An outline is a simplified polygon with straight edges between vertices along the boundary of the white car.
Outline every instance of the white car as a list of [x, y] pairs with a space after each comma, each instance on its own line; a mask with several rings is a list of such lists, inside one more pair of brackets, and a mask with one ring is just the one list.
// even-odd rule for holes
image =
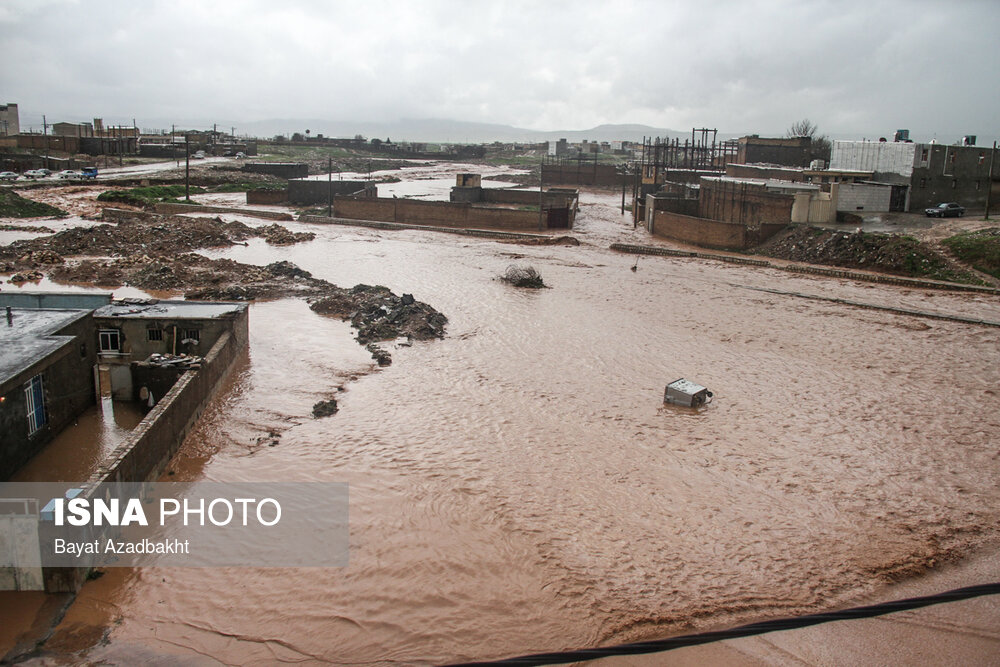
[[23, 172], [22, 176], [26, 178], [33, 179], [44, 177], [46, 175], [40, 170], [30, 170]]
[[71, 179], [80, 178], [81, 176], [80, 172], [72, 170], [61, 170], [57, 175], [58, 178], [63, 179]]
[[193, 159], [205, 159], [206, 155], [204, 151], [199, 150], [195, 153], [192, 156]]
[[11, 181], [17, 180], [18, 174], [14, 172], [10, 171], [4, 171], [0, 173], [0, 180]]

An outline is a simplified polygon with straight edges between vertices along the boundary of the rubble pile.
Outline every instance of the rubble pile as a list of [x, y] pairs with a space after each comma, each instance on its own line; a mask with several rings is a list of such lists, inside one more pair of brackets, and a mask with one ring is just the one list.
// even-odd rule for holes
[[846, 232], [796, 225], [787, 232], [777, 235], [754, 250], [754, 254], [790, 260], [842, 267], [868, 269], [898, 275], [959, 282], [978, 283], [982, 281], [959, 267], [952, 266], [946, 258], [925, 243], [908, 236], [860, 232]]
[[315, 234], [311, 232], [293, 232], [275, 223], [267, 226], [260, 227], [255, 230], [257, 236], [263, 237], [268, 244], [275, 245], [291, 245], [300, 242], [309, 241], [315, 239]]
[[142, 362], [143, 365], [165, 368], [175, 368], [185, 370], [199, 369], [203, 361], [202, 357], [194, 355], [184, 355], [161, 354], [155, 353]]
[[443, 338], [447, 317], [427, 304], [415, 300], [411, 293], [398, 296], [385, 287], [360, 284], [348, 290], [332, 292], [312, 301], [310, 308], [322, 314], [327, 314], [350, 320], [352, 324], [358, 331], [357, 340], [364, 345], [377, 341], [389, 340], [404, 336], [419, 340]]
[[[419, 340], [443, 337], [447, 318], [427, 304], [416, 301], [410, 293], [399, 296], [382, 286], [359, 285], [347, 290], [315, 277], [289, 261], [281, 261], [262, 266], [245, 264], [228, 259], [211, 259], [190, 251], [197, 249], [231, 245], [257, 235], [281, 245], [313, 239], [312, 233], [294, 233], [276, 224], [255, 229], [239, 222], [226, 222], [219, 218], [164, 217], [147, 214], [120, 217], [118, 223], [71, 229], [51, 236], [16, 242], [0, 248], [0, 273], [20, 272], [10, 280], [20, 282], [42, 279], [44, 271], [60, 282], [87, 283], [102, 287], [132, 286], [151, 291], [183, 291], [187, 300], [240, 301], [298, 296], [309, 300], [314, 311], [349, 319], [358, 332], [357, 339], [362, 345], [403, 336]], [[391, 364], [391, 355], [380, 347], [370, 351], [381, 366]]]
[[20, 284], [26, 282], [36, 282], [41, 280], [44, 276], [42, 273], [36, 270], [14, 273], [7, 281], [12, 284]]
[[337, 413], [339, 409], [336, 399], [332, 398], [330, 399], [317, 402], [313, 407], [312, 412], [314, 418], [323, 418]]

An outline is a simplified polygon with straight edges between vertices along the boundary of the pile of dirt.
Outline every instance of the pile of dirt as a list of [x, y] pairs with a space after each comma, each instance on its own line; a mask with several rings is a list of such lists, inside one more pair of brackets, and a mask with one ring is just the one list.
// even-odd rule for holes
[[[287, 260], [261, 267], [224, 259], [210, 259], [190, 251], [197, 248], [227, 246], [253, 236], [263, 236], [269, 243], [288, 244], [314, 238], [312, 233], [294, 233], [276, 224], [255, 229], [241, 223], [204, 218], [167, 217], [144, 214], [122, 218], [119, 223], [71, 229], [48, 237], [19, 241], [0, 248], [0, 273], [20, 272], [16, 277], [20, 281], [41, 279], [43, 270], [60, 282], [86, 283], [103, 287], [129, 285], [148, 290], [184, 290], [187, 300], [241, 301], [295, 296], [310, 300], [312, 310], [349, 319], [358, 332], [357, 340], [363, 345], [404, 336], [416, 339], [443, 338], [447, 318], [427, 304], [415, 300], [411, 294], [399, 296], [382, 286], [359, 285], [347, 290], [315, 277]], [[387, 352], [372, 355], [382, 365], [392, 362]]]
[[995, 227], [968, 232], [964, 232], [942, 240], [941, 243], [952, 251], [957, 258], [970, 265], [977, 270], [990, 275], [996, 278], [1000, 278], [1000, 228]]
[[300, 242], [309, 241], [315, 239], [315, 234], [311, 232], [292, 232], [286, 228], [275, 223], [267, 226], [258, 227], [255, 231], [257, 235], [263, 237], [268, 244], [275, 245], [291, 245]]
[[360, 343], [366, 345], [374, 341], [389, 340], [402, 336], [423, 340], [443, 337], [447, 317], [427, 304], [416, 300], [409, 293], [398, 296], [385, 287], [360, 284], [348, 290], [343, 290], [312, 300], [310, 308], [319, 313], [349, 319], [358, 332], [357, 339]]
[[23, 197], [13, 190], [8, 188], [1, 188], [0, 193], [0, 217], [9, 218], [54, 217], [64, 217], [68, 214], [64, 211], [51, 205], [39, 202]]
[[[111, 190], [103, 192], [97, 197], [97, 201], [120, 203], [143, 208], [151, 208], [158, 202], [173, 200], [180, 197], [184, 197], [188, 190], [182, 185], [158, 185], [156, 186], [143, 186], [131, 188], [127, 190]], [[204, 188], [196, 187], [189, 188], [190, 194], [200, 194], [205, 192]]]
[[84, 255], [93, 256], [171, 256], [203, 248], [226, 247], [259, 236], [273, 244], [284, 245], [314, 239], [313, 233], [294, 233], [277, 224], [254, 228], [237, 221], [226, 222], [219, 218], [193, 218], [177, 216], [157, 216], [148, 214], [124, 219], [114, 225], [97, 225], [87, 228], [72, 228], [50, 236], [17, 241], [0, 249], [0, 260], [13, 260], [36, 251], [44, 251], [64, 256]]
[[981, 280], [970, 272], [954, 266], [944, 257], [928, 245], [908, 236], [858, 232], [850, 233], [805, 226], [794, 226], [787, 231], [777, 235], [754, 250], [754, 254], [782, 259], [849, 268], [867, 269], [897, 275], [981, 285]]

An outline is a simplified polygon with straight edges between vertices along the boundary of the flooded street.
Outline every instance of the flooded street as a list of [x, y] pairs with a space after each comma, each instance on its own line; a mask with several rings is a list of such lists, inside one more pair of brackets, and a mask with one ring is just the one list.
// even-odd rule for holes
[[[277, 248], [260, 241], [202, 254], [261, 265], [285, 259], [337, 285], [380, 284], [431, 304], [450, 318], [446, 339], [390, 348], [394, 364], [377, 369], [347, 323], [317, 315], [302, 301], [289, 299], [251, 305], [249, 347], [169, 468], [171, 481], [334, 481], [350, 483], [351, 564], [342, 569], [113, 569], [85, 586], [47, 648], [87, 661], [268, 664], [308, 662], [428, 664], [635, 640], [845, 604], [886, 583], [997, 540], [1000, 470], [1000, 329], [912, 317], [745, 289], [757, 287], [995, 320], [1000, 319], [1000, 302], [993, 296], [892, 287], [697, 260], [627, 256], [606, 249], [610, 241], [651, 242], [617, 210], [620, 194], [583, 194], [576, 230], [581, 247], [529, 247], [441, 234], [288, 223], [289, 230], [316, 232], [313, 242]], [[710, 387], [716, 400], [700, 412], [662, 405], [663, 386], [681, 376]], [[495, 279], [513, 261], [537, 268], [550, 289], [521, 291]], [[331, 418], [313, 419], [312, 405], [335, 395], [341, 410]]]

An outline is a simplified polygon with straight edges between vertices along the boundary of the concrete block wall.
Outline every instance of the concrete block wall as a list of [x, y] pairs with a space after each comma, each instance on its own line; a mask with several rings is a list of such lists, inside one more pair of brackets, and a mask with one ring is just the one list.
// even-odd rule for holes
[[888, 212], [890, 208], [890, 202], [892, 187], [887, 185], [841, 183], [839, 187], [837, 206], [837, 211], [854, 212], [858, 211], [873, 212]]
[[308, 165], [305, 163], [287, 163], [249, 162], [243, 165], [242, 170], [251, 173], [259, 173], [268, 174], [287, 179], [296, 179], [303, 178], [309, 175]]
[[582, 161], [563, 164], [542, 164], [542, 180], [544, 184], [588, 185], [600, 187], [622, 187], [622, 176], [614, 165], [598, 164], [591, 162]]
[[328, 203], [332, 189], [333, 197], [353, 195], [360, 192], [366, 192], [366, 196], [376, 196], [377, 192], [373, 183], [369, 181], [339, 181], [294, 179], [289, 181], [288, 188], [288, 200], [294, 204], [309, 205], [324, 205]]
[[368, 198], [358, 199], [337, 197], [334, 201], [334, 217], [348, 219], [369, 220], [414, 225], [449, 227], [483, 227], [505, 229], [538, 230], [538, 212], [481, 207], [462, 202], [441, 202], [396, 198]]

